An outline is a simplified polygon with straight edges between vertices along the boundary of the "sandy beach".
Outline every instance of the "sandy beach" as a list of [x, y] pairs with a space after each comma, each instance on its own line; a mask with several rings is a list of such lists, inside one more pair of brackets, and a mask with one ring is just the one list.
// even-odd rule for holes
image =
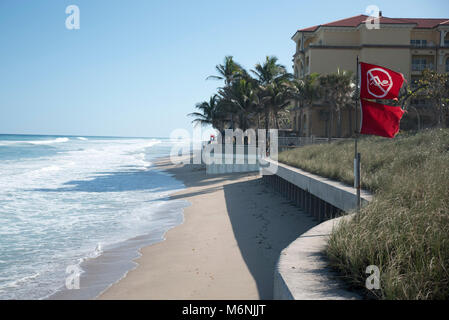
[[192, 205], [184, 210], [184, 223], [168, 231], [164, 242], [142, 248], [141, 252], [142, 256], [136, 260], [138, 266], [129, 272], [124, 278], [101, 294], [97, 299], [267, 299], [271, 299], [273, 294], [273, 275], [275, 266], [281, 251], [300, 235], [317, 224], [313, 219], [263, 184], [258, 173], [219, 175], [206, 175], [205, 171], [189, 165], [173, 165], [167, 160], [161, 160], [156, 164], [156, 168], [167, 171], [185, 184], [186, 189], [172, 196], [171, 199], [181, 199], [189, 201]]

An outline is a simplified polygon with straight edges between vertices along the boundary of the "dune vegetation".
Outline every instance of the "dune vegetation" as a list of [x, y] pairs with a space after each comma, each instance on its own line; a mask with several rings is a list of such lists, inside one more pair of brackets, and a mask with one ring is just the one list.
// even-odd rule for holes
[[[327, 252], [331, 265], [340, 271], [344, 279], [355, 288], [362, 290], [369, 296], [381, 299], [449, 299], [449, 129], [431, 129], [414, 134], [410, 133], [400, 134], [393, 139], [370, 137], [359, 139], [359, 149], [362, 155], [361, 167], [362, 177], [362, 187], [375, 193], [374, 200], [350, 220], [339, 225], [330, 236]], [[314, 173], [353, 185], [353, 142], [347, 141], [329, 144], [313, 145], [286, 151], [279, 155], [279, 161]], [[365, 290], [366, 268], [370, 265], [376, 265], [380, 270], [380, 289], [372, 291]]]

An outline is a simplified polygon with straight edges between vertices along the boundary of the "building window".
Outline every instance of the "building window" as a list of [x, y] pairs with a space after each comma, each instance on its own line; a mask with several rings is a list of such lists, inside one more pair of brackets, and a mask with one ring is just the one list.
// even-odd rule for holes
[[427, 40], [411, 40], [411, 46], [416, 47], [427, 47]]
[[449, 72], [449, 56], [446, 60], [446, 72]]
[[428, 62], [427, 58], [419, 57], [416, 57], [412, 58], [412, 71], [422, 71], [428, 69], [433, 69], [433, 64]]

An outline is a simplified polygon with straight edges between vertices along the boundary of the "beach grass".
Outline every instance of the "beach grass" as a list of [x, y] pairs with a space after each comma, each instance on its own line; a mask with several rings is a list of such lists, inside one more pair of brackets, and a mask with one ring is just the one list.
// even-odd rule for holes
[[[393, 139], [374, 137], [362, 138], [359, 142], [359, 149], [362, 155], [361, 167], [363, 188], [373, 191], [375, 195], [374, 200], [352, 219], [341, 224], [330, 236], [327, 251], [330, 262], [354, 288], [361, 289], [371, 297], [382, 299], [449, 299], [449, 129], [432, 129], [413, 134], [409, 133], [401, 134]], [[328, 144], [316, 145], [285, 151], [279, 155], [279, 161], [314, 173], [353, 185], [353, 142], [347, 141]], [[372, 291], [365, 290], [366, 268], [370, 265], [376, 265], [380, 271], [380, 289]]]

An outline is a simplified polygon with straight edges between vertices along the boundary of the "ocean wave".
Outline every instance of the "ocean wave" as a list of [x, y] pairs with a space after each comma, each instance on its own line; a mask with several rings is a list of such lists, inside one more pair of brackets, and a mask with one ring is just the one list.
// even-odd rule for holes
[[54, 166], [54, 165], [52, 166], [44, 167], [40, 169], [36, 170], [39, 172], [57, 171], [61, 170], [62, 169], [58, 166]]
[[99, 241], [96, 246], [94, 250], [86, 253], [83, 257], [79, 258], [77, 263], [76, 264], [76, 265], [83, 274], [85, 271], [82, 267], [83, 263], [88, 262], [86, 261], [92, 260], [97, 258], [103, 254], [103, 246]]
[[63, 138], [57, 138], [53, 140], [34, 141], [24, 141], [24, 143], [27, 143], [35, 145], [42, 145], [58, 143], [68, 142], [69, 140], [70, 139], [65, 137]]
[[[24, 161], [20, 159], [4, 163], [0, 160], [0, 202], [4, 203], [0, 211], [6, 223], [0, 224], [0, 234], [7, 234], [0, 241], [1, 260], [14, 255], [24, 248], [30, 248], [20, 265], [27, 268], [32, 266], [33, 270], [16, 268], [13, 261], [0, 261], [0, 299], [18, 299], [26, 298], [39, 299], [46, 296], [63, 285], [66, 277], [66, 266], [79, 265], [90, 262], [118, 243], [163, 228], [173, 220], [165, 221], [167, 215], [164, 210], [157, 210], [160, 203], [165, 203], [165, 199], [158, 194], [172, 192], [182, 187], [181, 183], [157, 171], [145, 170], [156, 156], [168, 155], [170, 147], [164, 139], [149, 138], [145, 139], [121, 139], [111, 140], [91, 138], [87, 141], [80, 141], [76, 135], [67, 142], [59, 138], [60, 145], [44, 146], [14, 145], [28, 152], [44, 153], [46, 148], [65, 147], [51, 157], [45, 156]], [[58, 136], [48, 137], [39, 137], [40, 141], [31, 141], [56, 143]], [[112, 279], [109, 273], [100, 280], [107, 284]], [[177, 208], [173, 213], [175, 219], [182, 210]], [[28, 140], [27, 136], [16, 140]], [[2, 280], [3, 274], [9, 278]], [[32, 274], [39, 271], [40, 276]]]
[[86, 257], [80, 259], [80, 262], [83, 262], [87, 260], [94, 259], [102, 255], [103, 251], [103, 247], [101, 243], [98, 243], [94, 250], [92, 252], [88, 253]]
[[149, 161], [145, 160], [145, 153], [139, 153], [135, 155], [136, 158], [141, 164], [144, 168], [150, 167], [152, 163]]
[[40, 276], [40, 273], [35, 273], [31, 275], [30, 275], [11, 281], [8, 282], [2, 285], [0, 285], [0, 291], [2, 291], [9, 288], [16, 288], [20, 286], [22, 284], [33, 280]]
[[77, 137], [78, 140], [87, 141], [88, 139], [84, 137]]
[[61, 143], [68, 142], [69, 140], [69, 138], [64, 137], [62, 138], [58, 138], [51, 140], [47, 140], [25, 141], [27, 140], [21, 141], [2, 141], [0, 142], [0, 146], [9, 146], [18, 144], [22, 144], [41, 145], [48, 145], [57, 143]]
[[154, 139], [152, 140], [145, 145], [146, 148], [148, 148], [161, 143], [163, 142], [160, 140]]

